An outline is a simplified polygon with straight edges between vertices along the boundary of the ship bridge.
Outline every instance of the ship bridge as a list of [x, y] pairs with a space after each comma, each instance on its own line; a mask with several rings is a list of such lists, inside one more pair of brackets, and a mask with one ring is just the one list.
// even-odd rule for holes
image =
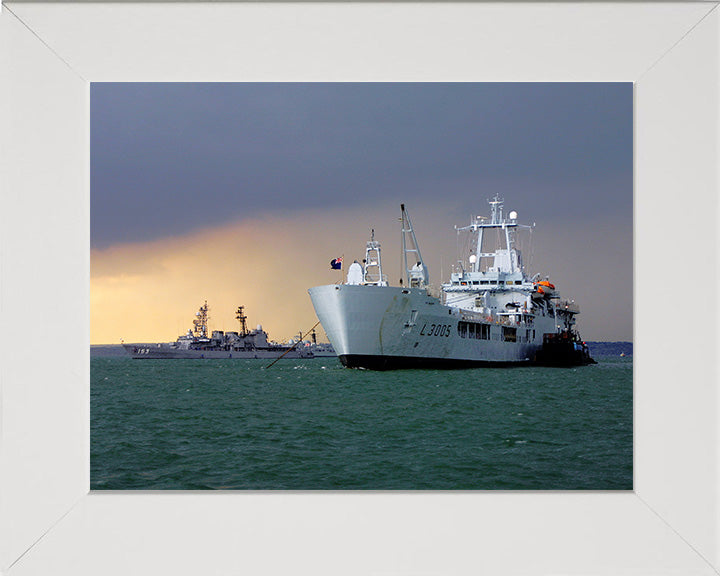
[[444, 291], [506, 290], [511, 289], [533, 290], [533, 283], [525, 277], [521, 251], [515, 247], [517, 229], [531, 229], [531, 227], [522, 225], [517, 222], [517, 212], [511, 211], [506, 218], [503, 209], [504, 201], [497, 196], [489, 202], [491, 209], [490, 217], [477, 216], [471, 219], [470, 225], [456, 228], [458, 235], [464, 233], [470, 236], [465, 257], [457, 262], [457, 270], [451, 274], [450, 283], [442, 285]]

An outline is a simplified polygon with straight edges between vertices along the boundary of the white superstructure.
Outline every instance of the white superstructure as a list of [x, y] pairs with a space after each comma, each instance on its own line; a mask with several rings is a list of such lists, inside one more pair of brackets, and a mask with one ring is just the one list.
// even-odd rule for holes
[[447, 283], [442, 284], [439, 294], [430, 287], [428, 270], [422, 258], [409, 215], [402, 204], [401, 213], [405, 277], [400, 286], [389, 286], [382, 270], [381, 247], [372, 234], [363, 264], [355, 262], [348, 271], [348, 283], [310, 288], [309, 292], [318, 317], [339, 358], [345, 366], [378, 369], [410, 367], [453, 367], [479, 365], [508, 365], [533, 362], [556, 365], [593, 363], [573, 326], [579, 309], [573, 302], [561, 301], [553, 285], [547, 280], [526, 277], [521, 252], [516, 246], [518, 232], [531, 228], [517, 223], [517, 214], [513, 211], [505, 218], [502, 201], [496, 196], [490, 203], [490, 218], [473, 217], [469, 226], [457, 228], [458, 233], [470, 236], [468, 248]]

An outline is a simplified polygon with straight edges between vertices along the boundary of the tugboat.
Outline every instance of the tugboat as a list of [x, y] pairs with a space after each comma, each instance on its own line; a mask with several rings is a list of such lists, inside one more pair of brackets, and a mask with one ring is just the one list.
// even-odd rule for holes
[[582, 341], [578, 333], [571, 330], [564, 330], [558, 333], [549, 333], [543, 335], [543, 343], [542, 347], [535, 355], [533, 360], [535, 365], [559, 367], [574, 366], [597, 363], [591, 357], [586, 343]]
[[199, 309], [193, 321], [193, 327], [186, 334], [179, 336], [175, 342], [148, 344], [122, 344], [133, 359], [250, 359], [254, 358], [275, 359], [283, 355], [287, 358], [314, 358], [312, 348], [298, 347], [291, 345], [279, 344], [268, 340], [268, 335], [259, 324], [255, 330], [247, 330], [247, 318], [244, 313], [244, 306], [239, 306], [236, 312], [236, 318], [240, 324], [240, 330], [226, 332], [215, 330], [208, 336], [209, 307], [207, 301]]
[[472, 217], [469, 226], [456, 227], [457, 234], [466, 236], [467, 247], [450, 278], [439, 291], [430, 286], [428, 273], [407, 210], [401, 205], [402, 244], [405, 272], [399, 286], [390, 286], [382, 269], [380, 244], [371, 232], [362, 264], [356, 261], [348, 268], [346, 283], [313, 287], [309, 292], [316, 313], [343, 366], [381, 370], [400, 368], [447, 368], [485, 366], [551, 365], [574, 366], [594, 363], [575, 328], [579, 308], [574, 301], [562, 300], [554, 284], [537, 274], [531, 278], [526, 275], [520, 249], [516, 246], [518, 233], [530, 231], [533, 227], [519, 224], [516, 211], [504, 214], [504, 201], [496, 196], [489, 201], [490, 217]]

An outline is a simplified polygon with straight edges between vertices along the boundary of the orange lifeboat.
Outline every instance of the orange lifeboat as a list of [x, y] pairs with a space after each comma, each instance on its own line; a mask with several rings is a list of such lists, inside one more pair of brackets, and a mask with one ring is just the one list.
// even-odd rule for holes
[[536, 289], [538, 293], [547, 297], [551, 297], [555, 295], [555, 285], [554, 285], [548, 281], [541, 281], [535, 283]]

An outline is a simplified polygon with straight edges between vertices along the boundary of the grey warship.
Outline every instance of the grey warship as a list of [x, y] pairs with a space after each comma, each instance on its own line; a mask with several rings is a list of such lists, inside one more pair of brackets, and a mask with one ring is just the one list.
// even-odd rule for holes
[[291, 344], [280, 344], [268, 340], [268, 335], [259, 324], [254, 330], [247, 329], [247, 318], [244, 313], [244, 306], [239, 306], [236, 312], [236, 318], [240, 324], [240, 330], [226, 332], [215, 330], [210, 333], [208, 329], [209, 309], [207, 301], [199, 309], [193, 321], [193, 327], [174, 342], [145, 344], [138, 343], [122, 345], [133, 359], [276, 359], [282, 356], [289, 359], [296, 358], [314, 358], [313, 346], [298, 342]]

